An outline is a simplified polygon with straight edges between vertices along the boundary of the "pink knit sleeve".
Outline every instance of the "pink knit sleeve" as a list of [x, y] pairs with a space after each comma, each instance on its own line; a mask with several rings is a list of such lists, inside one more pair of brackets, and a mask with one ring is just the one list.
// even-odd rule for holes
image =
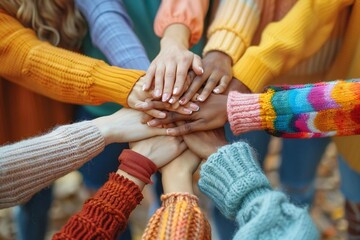
[[162, 37], [165, 30], [168, 26], [175, 23], [179, 23], [183, 24], [187, 26], [191, 32], [190, 44], [196, 44], [201, 37], [203, 30], [204, 21], [209, 5], [209, 0], [163, 0], [156, 16], [154, 24], [154, 30], [156, 34], [160, 37]]

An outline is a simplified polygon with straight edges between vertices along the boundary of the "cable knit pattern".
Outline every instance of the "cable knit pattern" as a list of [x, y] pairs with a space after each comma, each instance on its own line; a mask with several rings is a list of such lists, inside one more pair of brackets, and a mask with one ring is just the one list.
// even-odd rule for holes
[[204, 21], [209, 5], [209, 0], [162, 0], [161, 4], [155, 19], [154, 26], [154, 30], [156, 34], [160, 37], [162, 37], [166, 28], [172, 24], [178, 23], [186, 25], [191, 32], [190, 38], [189, 40], [191, 45], [196, 44], [201, 38], [204, 26]]
[[117, 235], [125, 229], [130, 214], [142, 200], [143, 196], [139, 188], [136, 184], [124, 177], [114, 173], [111, 173], [108, 181], [100, 188], [94, 197], [86, 201], [81, 211], [72, 217], [61, 230], [60, 232], [55, 234], [53, 238], [54, 240], [58, 239], [111, 240], [115, 239]]
[[184, 239], [193, 240], [203, 239], [201, 240], [211, 239], [211, 230], [208, 222], [198, 205], [198, 199], [196, 196], [186, 193], [172, 193], [161, 196], [161, 200], [163, 201], [161, 208], [157, 210], [150, 220], [143, 235], [142, 239], [180, 240]]
[[230, 92], [228, 100], [228, 117], [232, 130], [236, 135], [247, 131], [264, 129], [274, 136], [289, 138], [308, 138], [334, 136], [343, 136], [360, 134], [360, 80], [354, 80], [342, 81], [338, 81], [299, 85], [286, 85], [269, 87], [265, 93], [261, 94], [243, 94], [235, 92]]
[[131, 20], [125, 10], [122, 2], [117, 0], [75, 0], [77, 6], [88, 22], [92, 41], [96, 47], [100, 49], [102, 53], [106, 56], [111, 65], [129, 69], [138, 69], [146, 71], [150, 64], [148, 57], [142, 45], [133, 30], [131, 24]]
[[109, 66], [102, 61], [93, 59], [76, 53], [55, 47], [45, 42], [39, 41], [32, 30], [25, 28], [14, 18], [1, 11], [0, 12], [0, 34], [1, 38], [0, 43], [0, 57], [2, 61], [2, 66], [0, 69], [0, 76], [4, 78], [38, 93], [60, 101], [82, 104], [98, 104], [106, 102], [115, 102], [127, 106], [127, 98], [133, 86], [136, 82], [144, 73], [143, 71], [129, 70]]
[[208, 195], [228, 218], [235, 218], [240, 228], [235, 234], [234, 239], [243, 239], [246, 235], [246, 239], [255, 240], [267, 240], [290, 239], [298, 240], [307, 239], [311, 240], [319, 238], [317, 230], [306, 209], [303, 209], [290, 204], [288, 198], [282, 193], [271, 190], [270, 185], [267, 179], [256, 162], [253, 149], [246, 143], [242, 142], [238, 142], [220, 148], [217, 152], [211, 155], [205, 164], [201, 167], [199, 184], [200, 190]]
[[104, 148], [105, 144], [102, 136], [97, 127], [95, 127], [90, 121], [86, 121], [68, 125], [62, 126], [45, 135], [11, 144], [0, 148], [0, 208], [10, 207], [27, 201], [34, 194], [51, 183], [58, 178], [78, 168], [101, 152]]

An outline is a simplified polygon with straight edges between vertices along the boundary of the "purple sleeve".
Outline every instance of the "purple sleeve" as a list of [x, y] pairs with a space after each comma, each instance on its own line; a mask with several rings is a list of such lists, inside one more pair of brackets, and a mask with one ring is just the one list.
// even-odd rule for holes
[[146, 70], [149, 66], [150, 63], [145, 51], [141, 43], [133, 31], [130, 18], [127, 14], [121, 1], [117, 0], [76, 0], [76, 5], [84, 16], [88, 23], [92, 41], [95, 46], [106, 56], [110, 64], [124, 68]]

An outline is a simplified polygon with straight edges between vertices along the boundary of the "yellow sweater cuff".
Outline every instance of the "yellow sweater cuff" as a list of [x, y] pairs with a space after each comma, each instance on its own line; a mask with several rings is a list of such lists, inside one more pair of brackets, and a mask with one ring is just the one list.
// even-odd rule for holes
[[126, 107], [128, 106], [127, 102], [127, 98], [136, 82], [140, 79], [139, 78], [145, 74], [145, 72], [137, 70], [123, 69], [116, 67], [110, 66], [103, 62], [101, 62], [93, 69], [92, 75], [94, 82], [90, 92], [92, 96], [96, 99], [105, 99], [111, 102], [115, 102], [120, 104]]
[[233, 67], [233, 76], [239, 80], [247, 86], [252, 92], [257, 93], [261, 93], [268, 84], [274, 77], [270, 70], [260, 59], [253, 56], [247, 56], [238, 61]]
[[212, 51], [219, 51], [223, 52], [232, 58], [232, 62], [234, 63], [238, 61], [238, 60], [242, 55], [245, 51], [248, 46], [246, 46], [244, 39], [243, 39], [237, 34], [235, 32], [229, 31], [225, 29], [220, 29], [213, 33], [209, 39], [204, 49], [203, 54], [204, 55], [209, 52]]

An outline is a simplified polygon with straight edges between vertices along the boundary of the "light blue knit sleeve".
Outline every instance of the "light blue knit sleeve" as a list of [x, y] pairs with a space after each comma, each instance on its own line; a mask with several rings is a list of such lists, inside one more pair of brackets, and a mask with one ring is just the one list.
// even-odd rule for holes
[[110, 63], [110, 64], [124, 68], [145, 70], [149, 67], [150, 63], [146, 53], [141, 43], [133, 31], [131, 25], [131, 21], [124, 8], [122, 1], [116, 0], [75, 0], [76, 5], [87, 21], [89, 26], [92, 42], [106, 57]]
[[282, 193], [272, 190], [268, 180], [257, 163], [253, 149], [246, 143], [242, 142], [238, 142], [220, 148], [217, 152], [211, 155], [205, 164], [201, 167], [199, 184], [200, 190], [210, 197], [225, 216], [231, 219], [235, 219], [239, 226], [239, 228], [233, 239], [266, 240], [280, 240], [284, 239], [301, 240], [306, 239], [308, 240], [319, 239], [319, 234], [306, 208], [300, 208], [290, 203], [288, 197]]

